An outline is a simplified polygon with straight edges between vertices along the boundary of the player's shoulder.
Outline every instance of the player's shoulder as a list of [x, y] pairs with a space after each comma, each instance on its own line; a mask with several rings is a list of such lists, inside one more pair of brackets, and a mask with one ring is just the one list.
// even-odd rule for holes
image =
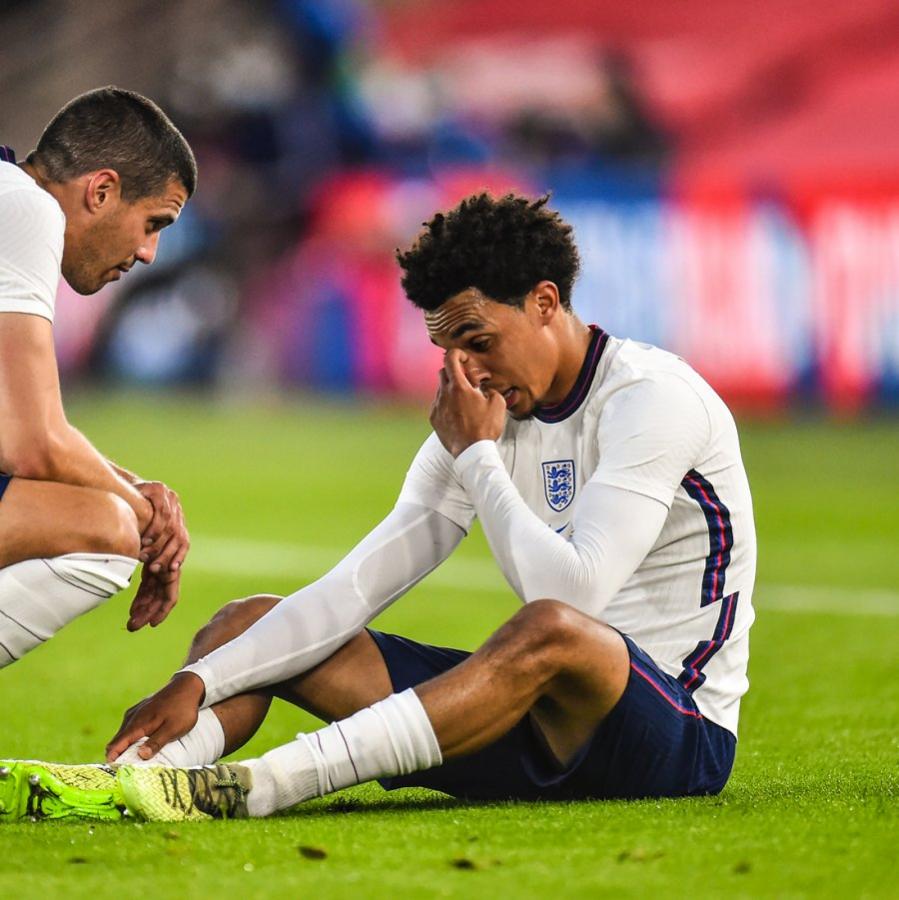
[[609, 337], [604, 365], [596, 384], [596, 399], [601, 403], [624, 390], [636, 391], [649, 397], [684, 396], [696, 395], [703, 399], [712, 390], [704, 380], [685, 360], [670, 352], [650, 344], [624, 339]]
[[25, 172], [16, 165], [2, 164], [0, 168], [0, 209], [14, 211], [16, 216], [0, 215], [0, 227], [6, 222], [11, 229], [44, 229], [62, 234], [65, 227], [65, 217], [59, 204], [51, 194], [43, 189]]
[[598, 408], [599, 417], [608, 427], [613, 420], [622, 422], [626, 428], [639, 422], [654, 431], [675, 433], [687, 427], [706, 433], [713, 442], [724, 440], [728, 445], [735, 444], [737, 430], [733, 415], [725, 402], [710, 384], [685, 360], [673, 353], [651, 345], [629, 340], [617, 341], [617, 352], [603, 381]]
[[626, 338], [616, 338], [610, 336], [607, 345], [607, 372], [604, 380], [615, 381], [632, 381], [673, 376], [689, 380], [700, 377], [685, 360], [673, 353], [651, 344]]
[[662, 424], [680, 416], [691, 418], [697, 426], [702, 422], [707, 426], [720, 416], [729, 417], [729, 411], [712, 387], [683, 359], [675, 354], [653, 345], [628, 339], [609, 338], [605, 365], [591, 400], [596, 414], [607, 421], [614, 416], [630, 419], [634, 416]]

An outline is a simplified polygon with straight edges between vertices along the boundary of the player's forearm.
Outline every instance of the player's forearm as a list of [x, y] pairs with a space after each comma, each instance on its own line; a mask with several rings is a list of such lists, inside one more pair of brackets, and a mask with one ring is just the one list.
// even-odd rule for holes
[[580, 565], [574, 550], [567, 541], [553, 531], [529, 509], [512, 482], [493, 442], [483, 441], [471, 446], [457, 458], [455, 469], [475, 508], [494, 556], [510, 585], [522, 601], [526, 602], [547, 597], [558, 599], [560, 577], [557, 571], [561, 557], [574, 556], [576, 585], [566, 585], [569, 596], [575, 588], [579, 594], [591, 581]]
[[106, 457], [106, 461], [116, 474], [128, 484], [134, 486], [143, 480], [139, 475], [119, 465]]
[[391, 514], [327, 575], [281, 601], [274, 609], [235, 639], [185, 669], [199, 676], [206, 687], [205, 706], [234, 695], [287, 680], [327, 659], [393, 601], [402, 595], [447, 557], [465, 534], [457, 525], [430, 509], [400, 503]]
[[119, 496], [129, 504], [137, 516], [139, 530], [143, 530], [152, 515], [152, 509], [148, 501], [127, 481], [121, 477], [80, 431], [64, 422], [59, 425], [43, 443], [42, 451], [34, 455], [28, 464], [12, 470], [10, 474], [33, 479], [52, 481], [106, 491]]
[[511, 480], [493, 443], [482, 442], [461, 453], [456, 462], [456, 470], [474, 505], [494, 555], [508, 581], [522, 600], [557, 599], [592, 615], [599, 615], [606, 604], [635, 570], [653, 544], [664, 522], [666, 508], [657, 501], [614, 488], [589, 484], [581, 492], [571, 541], [556, 533], [529, 509]]
[[70, 479], [60, 479], [116, 494], [128, 503], [134, 510], [138, 519], [139, 531], [143, 529], [152, 516], [152, 505], [125, 478], [121, 477], [118, 473], [81, 432], [69, 425], [69, 445], [71, 453], [64, 458], [63, 464]]

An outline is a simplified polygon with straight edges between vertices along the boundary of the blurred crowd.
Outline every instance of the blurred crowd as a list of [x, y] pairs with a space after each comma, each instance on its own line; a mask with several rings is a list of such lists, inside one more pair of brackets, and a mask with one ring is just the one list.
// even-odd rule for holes
[[[866, 0], [816, 16], [773, 0], [761, 0], [754, 15], [770, 14], [764, 29], [744, 28], [744, 4], [722, 0], [711, 17], [701, 0], [684, 0], [676, 16], [665, 0], [650, 0], [638, 9], [605, 2], [506, 0], [227, 0], [121, 0], [116, 4], [38, 0], [0, 10], [10, 52], [0, 62], [0, 127], [21, 82], [59, 106], [73, 91], [59, 60], [77, 59], [84, 89], [112, 81], [153, 95], [183, 130], [199, 158], [200, 188], [176, 227], [165, 233], [157, 263], [87, 300], [58, 303], [57, 340], [64, 374], [154, 385], [287, 386], [416, 394], [429, 392], [434, 351], [401, 293], [393, 256], [434, 212], [477, 190], [553, 192], [555, 205], [574, 223], [585, 264], [574, 307], [587, 319], [681, 352], [726, 394], [771, 403], [804, 391], [852, 407], [879, 393], [899, 396], [899, 268], [889, 261], [899, 258], [899, 174], [890, 147], [899, 152], [899, 130], [864, 112], [899, 103], [899, 20], [887, 0]], [[40, 47], [14, 40], [16, 24], [24, 38], [34, 14], [51, 24]], [[116, 43], [96, 43], [104, 32], [120, 35]]]
[[[174, 62], [158, 99], [189, 138], [197, 155], [202, 186], [176, 228], [166, 234], [156, 266], [109, 292], [103, 308], [61, 314], [60, 355], [69, 373], [90, 373], [144, 383], [270, 382], [329, 388], [406, 389], [417, 377], [378, 349], [384, 338], [396, 339], [398, 281], [392, 255], [432, 212], [471, 191], [543, 185], [548, 171], [563, 168], [569, 172], [662, 166], [668, 141], [643, 108], [625, 55], [601, 50], [593, 41], [567, 39], [534, 43], [523, 52], [520, 43], [468, 49], [430, 65], [411, 65], [384, 51], [383, 24], [373, 6], [354, 0], [272, 0], [261, 3], [233, 3], [226, 17], [216, 17]], [[415, 322], [408, 339], [417, 344]]]

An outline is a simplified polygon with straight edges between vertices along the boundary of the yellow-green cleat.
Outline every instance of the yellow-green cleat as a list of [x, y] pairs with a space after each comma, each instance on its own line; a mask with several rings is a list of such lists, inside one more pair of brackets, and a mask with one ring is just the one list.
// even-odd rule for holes
[[246, 797], [252, 785], [251, 771], [246, 767], [236, 764], [218, 764], [190, 768], [148, 767], [123, 765], [116, 771], [118, 787], [129, 810], [140, 819], [165, 822], [210, 820], [248, 817]]
[[25, 760], [0, 760], [0, 824], [5, 823], [54, 819], [120, 820], [128, 814], [117, 780], [115, 768], [101, 765], [68, 765]]

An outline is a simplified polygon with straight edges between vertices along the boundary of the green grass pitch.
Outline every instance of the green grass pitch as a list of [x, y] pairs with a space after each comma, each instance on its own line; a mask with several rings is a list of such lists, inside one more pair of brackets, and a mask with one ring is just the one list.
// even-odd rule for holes
[[[491, 896], [820, 897], [899, 896], [895, 865], [899, 831], [899, 421], [866, 423], [742, 423], [744, 453], [755, 497], [761, 556], [750, 675], [735, 772], [721, 797], [683, 801], [469, 806], [427, 792], [387, 792], [364, 786], [269, 820], [188, 826], [53, 824], [13, 826], [1, 831], [0, 897], [229, 897]], [[256, 592], [288, 592], [318, 575], [389, 509], [410, 458], [428, 429], [424, 412], [294, 402], [216, 407], [208, 402], [129, 397], [75, 402], [70, 415], [112, 458], [138, 471], [168, 481], [181, 492], [195, 541], [180, 605], [162, 627], [130, 636], [124, 629], [128, 602], [118, 597], [0, 675], [0, 756], [96, 761], [125, 708], [156, 687], [178, 666], [191, 634], [226, 600]], [[380, 619], [379, 626], [424, 640], [473, 648], [517, 606], [493, 568], [482, 535], [474, 533], [455, 558]], [[311, 718], [281, 704], [244, 753], [255, 754], [314, 724]]]

